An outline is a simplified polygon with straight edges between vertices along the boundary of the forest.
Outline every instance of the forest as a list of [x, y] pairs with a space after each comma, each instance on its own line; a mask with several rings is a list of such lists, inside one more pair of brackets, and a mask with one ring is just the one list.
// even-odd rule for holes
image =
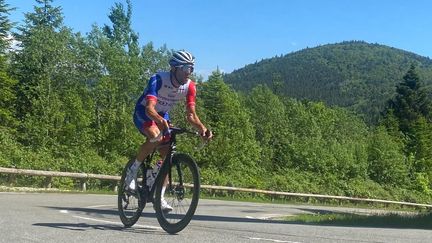
[[364, 120], [371, 124], [377, 123], [386, 104], [396, 93], [396, 86], [412, 64], [416, 65], [418, 74], [426, 86], [432, 87], [432, 59], [409, 52], [384, 45], [367, 43], [363, 41], [345, 41], [340, 43], [323, 45], [305, 49], [295, 52], [262, 60], [224, 75], [224, 81], [229, 84], [238, 91], [247, 92], [258, 84], [266, 84], [279, 95], [289, 96], [301, 100], [322, 101], [331, 106], [335, 105], [340, 107], [344, 107], [362, 116]]
[[[393, 92], [384, 97], [376, 96], [380, 103], [373, 119], [368, 119], [367, 114], [316, 97], [290, 95], [284, 92], [286, 87], [281, 76], [276, 74], [274, 82], [247, 82], [252, 86], [239, 90], [241, 83], [224, 82], [228, 75], [216, 70], [205, 80], [197, 76], [197, 111], [201, 119], [215, 134], [214, 139], [201, 150], [194, 149], [201, 141], [185, 136], [179, 142], [179, 150], [191, 154], [200, 166], [202, 184], [252, 188], [291, 192], [315, 193], [427, 203], [432, 199], [432, 109], [426, 64], [407, 61], [391, 78]], [[132, 116], [134, 105], [152, 74], [161, 69], [168, 69], [168, 60], [172, 52], [168, 47], [155, 48], [151, 42], [140, 47], [137, 34], [131, 27], [132, 6], [128, 0], [126, 6], [117, 3], [107, 12], [111, 22], [102, 26], [93, 26], [89, 34], [75, 33], [63, 23], [63, 13], [53, 0], [35, 0], [34, 11], [25, 14], [25, 22], [15, 25], [7, 18], [14, 7], [0, 0], [0, 167], [118, 175], [127, 161], [135, 156], [139, 145], [144, 139], [133, 125]], [[179, 104], [170, 115], [177, 126], [187, 127], [184, 106]], [[17, 182], [18, 186], [43, 186], [43, 177], [22, 177]], [[66, 178], [57, 178], [52, 182], [55, 188], [74, 188], [76, 182]], [[13, 37], [19, 42], [18, 47], [10, 48], [9, 33], [16, 27]], [[324, 83], [332, 72], [316, 74], [316, 80]], [[92, 187], [106, 188], [104, 181], [93, 181]], [[368, 107], [359, 99], [351, 101], [353, 105]], [[0, 184], [7, 183], [7, 175], [0, 175]], [[373, 58], [364, 63], [375, 65]], [[272, 61], [268, 60], [265, 64], [270, 67]], [[310, 59], [320, 59], [311, 55]], [[339, 94], [333, 93], [336, 100]]]

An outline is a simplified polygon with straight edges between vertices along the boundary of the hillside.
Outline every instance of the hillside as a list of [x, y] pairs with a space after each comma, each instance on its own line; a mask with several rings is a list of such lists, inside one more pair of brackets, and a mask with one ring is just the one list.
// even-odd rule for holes
[[386, 101], [394, 95], [396, 84], [400, 82], [412, 63], [416, 64], [422, 81], [427, 85], [432, 84], [432, 60], [406, 51], [378, 44], [371, 44], [360, 41], [351, 41], [334, 44], [330, 44], [306, 49], [279, 57], [269, 58], [234, 71], [224, 76], [225, 81], [238, 91], [247, 92], [258, 84], [266, 84], [270, 87], [279, 95], [288, 96], [303, 100], [323, 101], [327, 104], [346, 107], [364, 116], [367, 121], [372, 122], [376, 120]]

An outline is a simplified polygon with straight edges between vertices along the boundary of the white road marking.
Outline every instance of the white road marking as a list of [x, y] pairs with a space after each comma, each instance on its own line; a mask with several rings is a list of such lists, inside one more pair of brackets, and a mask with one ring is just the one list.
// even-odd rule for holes
[[271, 239], [261, 238], [253, 237], [249, 237], [247, 238], [251, 240], [266, 241], [276, 242], [291, 243], [299, 243], [301, 242], [287, 241], [281, 240]]
[[259, 217], [247, 216], [245, 216], [246, 218], [251, 219], [268, 220], [269, 220], [273, 218], [282, 216], [283, 215], [275, 214], [267, 214], [269, 215], [264, 215]]
[[261, 218], [250, 216], [245, 216], [246, 218], [251, 219], [259, 219]]
[[113, 205], [96, 205], [92, 206], [88, 206], [84, 208], [93, 208], [108, 207], [113, 207]]
[[[93, 221], [107, 223], [117, 225], [122, 225], [123, 227], [123, 224], [119, 222], [114, 222], [106, 220], [97, 219], [93, 218], [85, 217], [74, 215], [72, 215], [72, 217], [81, 219]], [[149, 225], [144, 225], [136, 224], [133, 226], [137, 226], [142, 228], [158, 230], [163, 230], [161, 229], [163, 228]], [[113, 206], [111, 205], [97, 205], [93, 206], [89, 206], [85, 208], [91, 208], [107, 206]], [[67, 214], [69, 214], [68, 210], [60, 210], [60, 213]]]
[[272, 218], [274, 216], [266, 216], [256, 217], [250, 216], [246, 216], [247, 219], [255, 219], [264, 220], [268, 220]]
[[[73, 215], [73, 217], [77, 218], [82, 219], [93, 221], [106, 223], [118, 225], [123, 225], [123, 224], [119, 222], [115, 222], [104, 220], [97, 219], [85, 217]], [[163, 228], [154, 226], [146, 225], [135, 224], [134, 226], [136, 226], [149, 229], [162, 230], [162, 229]]]

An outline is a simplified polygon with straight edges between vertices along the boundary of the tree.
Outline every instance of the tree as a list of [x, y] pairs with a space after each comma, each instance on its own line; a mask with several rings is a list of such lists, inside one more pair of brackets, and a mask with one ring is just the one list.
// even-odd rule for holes
[[427, 173], [432, 181], [432, 123], [427, 121], [425, 117], [421, 117], [416, 121], [414, 122], [413, 127], [414, 134], [413, 135], [414, 140], [411, 144], [415, 144], [414, 152], [416, 161], [415, 160], [414, 168], [415, 172]]
[[419, 75], [417, 74], [415, 65], [411, 65], [410, 69], [408, 71], [403, 78], [403, 82], [399, 83], [396, 88], [397, 94], [395, 98], [389, 101], [389, 104], [387, 109], [391, 109], [399, 121], [399, 128], [401, 132], [408, 136], [412, 136], [412, 128], [411, 124], [417, 120], [422, 116], [430, 119], [431, 115], [431, 102], [428, 98], [428, 96], [425, 89], [423, 89], [423, 85], [419, 78]]
[[246, 106], [251, 114], [250, 116], [256, 130], [256, 139], [260, 144], [262, 151], [260, 160], [262, 165], [266, 167], [269, 171], [277, 170], [283, 167], [289, 166], [290, 161], [289, 154], [286, 150], [289, 146], [289, 133], [291, 133], [288, 129], [285, 112], [285, 106], [273, 92], [266, 85], [259, 85], [253, 89], [246, 99]]
[[10, 44], [9, 38], [11, 29], [13, 25], [10, 21], [8, 17], [11, 10], [14, 10], [14, 8], [9, 8], [9, 4], [6, 4], [4, 0], [0, 0], [0, 87], [2, 87], [0, 91], [0, 126], [9, 127], [16, 127], [16, 120], [14, 116], [15, 107], [16, 95], [14, 88], [17, 82], [16, 80], [11, 77], [8, 72], [9, 65], [8, 62], [8, 51]]
[[404, 135], [406, 143], [406, 155], [409, 156], [413, 155], [418, 160], [424, 159], [427, 153], [423, 150], [424, 144], [428, 144], [429, 135], [425, 135], [430, 132], [428, 127], [432, 120], [432, 103], [416, 71], [416, 67], [413, 64], [403, 78], [403, 82], [399, 83], [396, 88], [397, 93], [394, 99], [390, 100], [386, 112], [386, 118], [384, 122], [390, 130], [394, 130], [394, 125], [390, 124], [399, 124], [398, 130]]
[[16, 96], [14, 89], [15, 84], [16, 85], [17, 81], [9, 76], [6, 69], [6, 61], [4, 56], [0, 56], [0, 86], [2, 87], [0, 91], [0, 126], [9, 127], [9, 128], [14, 127], [17, 125], [14, 115]]
[[56, 42], [58, 32], [62, 26], [63, 17], [59, 7], [56, 8], [51, 5], [51, 0], [44, 1], [38, 0], [36, 2], [43, 6], [34, 6], [34, 12], [25, 14], [25, 19], [24, 24], [18, 27], [19, 33], [14, 34], [16, 38], [19, 42], [20, 50], [14, 57], [14, 71], [19, 80], [18, 98], [18, 115], [20, 119], [24, 119], [25, 117], [32, 109], [34, 99], [41, 98], [38, 89], [43, 81], [48, 81], [51, 75], [48, 73], [52, 72], [55, 66], [58, 62], [57, 58], [62, 55], [62, 50], [56, 46], [61, 46]]
[[140, 57], [140, 51], [138, 47], [138, 35], [132, 30], [131, 25], [132, 8], [130, 1], [127, 1], [127, 13], [122, 4], [116, 3], [108, 15], [113, 27], [106, 25], [100, 30], [96, 25], [88, 37], [90, 46], [95, 55], [90, 57], [92, 63], [96, 63], [100, 66], [99, 73], [94, 77], [93, 81], [92, 94], [95, 99], [95, 119], [93, 124], [94, 128], [95, 145], [100, 155], [104, 156], [129, 155], [135, 152], [135, 147], [139, 139], [133, 125], [131, 116], [136, 99], [142, 90], [148, 76], [144, 74], [145, 67], [143, 58]]
[[139, 54], [138, 41], [138, 34], [133, 31], [131, 27], [132, 7], [130, 0], [127, 0], [127, 11], [125, 12], [123, 5], [120, 3], [115, 3], [115, 6], [111, 8], [111, 12], [108, 16], [114, 26], [112, 27], [105, 25], [103, 29], [105, 35], [116, 44], [122, 47], [126, 47], [130, 54], [137, 55]]
[[144, 45], [143, 49], [142, 47], [141, 55], [143, 63], [142, 67], [143, 73], [143, 74], [147, 79], [158, 70], [168, 70], [169, 68], [169, 59], [172, 54], [165, 45], [156, 50], [155, 50], [152, 42], [147, 43], [149, 44]]
[[410, 166], [406, 161], [403, 151], [403, 143], [399, 142], [391, 136], [383, 126], [379, 126], [372, 132], [371, 132], [368, 144], [368, 174], [371, 179], [381, 184], [396, 186], [406, 186], [409, 181]]
[[226, 85], [223, 81], [221, 72], [217, 70], [212, 73], [207, 82], [204, 82], [199, 88], [199, 101], [203, 102], [197, 105], [205, 115], [205, 124], [216, 133], [214, 139], [206, 149], [206, 154], [199, 157], [200, 164], [206, 167], [214, 167], [218, 171], [225, 174], [229, 177], [234, 178], [241, 183], [251, 185], [255, 183], [249, 179], [258, 173], [257, 167], [260, 160], [260, 148], [255, 140], [255, 130], [250, 120], [250, 116], [242, 106], [237, 94]]
[[361, 120], [342, 108], [328, 108], [323, 103], [305, 102], [303, 103], [287, 99], [286, 104], [287, 125], [295, 133], [291, 140], [292, 147], [287, 151], [292, 153], [293, 166], [300, 169], [317, 173], [326, 177], [327, 175], [334, 176], [345, 179], [349, 179], [358, 177], [362, 178], [366, 177], [367, 162], [366, 147], [365, 149], [366, 126]]
[[0, 0], [0, 53], [5, 54], [7, 50], [10, 46], [10, 31], [12, 28], [14, 24], [9, 20], [8, 15], [9, 15], [11, 11], [15, 10], [17, 8], [11, 8], [9, 7], [10, 5], [6, 3], [5, 4], [5, 0]]
[[90, 139], [88, 135], [89, 114], [87, 109], [89, 100], [84, 98], [86, 94], [85, 83], [81, 81], [79, 72], [85, 65], [77, 61], [77, 52], [78, 41], [75, 41], [70, 29], [66, 28], [63, 24], [63, 16], [60, 7], [53, 7], [50, 0], [37, 0], [38, 5], [34, 6], [34, 12], [26, 13], [25, 24], [19, 27], [20, 33], [15, 34], [21, 43], [21, 48], [14, 57], [13, 67], [15, 75], [19, 81], [18, 88], [18, 101], [17, 106], [18, 116], [21, 121], [22, 140], [26, 145], [36, 148], [52, 148], [61, 146], [82, 144], [83, 148], [88, 145]]
[[416, 189], [425, 192], [430, 191], [430, 187], [429, 182], [432, 178], [432, 154], [430, 149], [432, 145], [432, 110], [431, 101], [417, 73], [413, 64], [403, 78], [403, 82], [396, 86], [397, 93], [396, 97], [390, 101], [386, 112], [386, 116], [383, 123], [392, 134], [395, 134], [395, 125], [398, 124], [398, 129], [403, 136], [401, 140], [405, 142], [405, 149], [406, 165], [410, 170], [410, 175]]

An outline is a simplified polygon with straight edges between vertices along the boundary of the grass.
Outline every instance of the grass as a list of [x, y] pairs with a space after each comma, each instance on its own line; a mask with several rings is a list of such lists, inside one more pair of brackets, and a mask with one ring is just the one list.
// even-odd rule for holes
[[428, 210], [427, 208], [410, 206], [406, 206], [395, 204], [374, 203], [368, 202], [352, 201], [332, 199], [322, 199], [302, 197], [273, 197], [261, 195], [260, 194], [252, 195], [249, 193], [237, 193], [230, 195], [227, 192], [223, 193], [211, 194], [206, 190], [201, 190], [200, 198], [207, 199], [213, 199], [229, 201], [251, 202], [260, 203], [286, 204], [299, 205], [327, 206], [332, 207], [358, 208], [369, 209], [378, 209], [390, 211], [424, 212]]
[[369, 227], [392, 228], [403, 228], [426, 229], [432, 229], [432, 213], [405, 213], [401, 214], [393, 213], [382, 214], [364, 215], [349, 213], [338, 213], [333, 212], [329, 213], [302, 214], [280, 218], [279, 219], [287, 222], [296, 223], [319, 225], [341, 226], [358, 227]]

